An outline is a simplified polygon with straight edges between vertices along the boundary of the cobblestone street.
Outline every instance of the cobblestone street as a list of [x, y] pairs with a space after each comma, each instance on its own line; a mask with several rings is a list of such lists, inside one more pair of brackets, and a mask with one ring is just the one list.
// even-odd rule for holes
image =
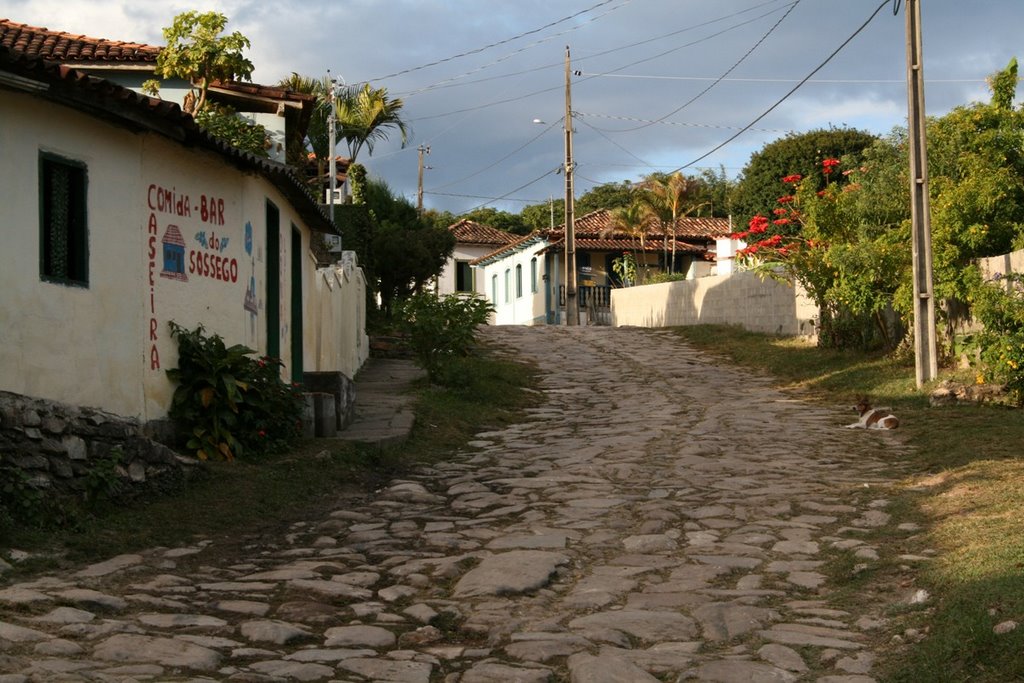
[[878, 559], [864, 532], [893, 525], [879, 490], [899, 436], [842, 429], [855, 415], [806, 403], [773, 388], [770, 381], [722, 364], [694, 350], [669, 331], [598, 327], [499, 327], [482, 330], [486, 340], [540, 367], [542, 392], [523, 423], [478, 435], [467, 452], [392, 482], [363, 504], [295, 525], [280, 539], [264, 539], [228, 563], [209, 563], [213, 540], [116, 557], [70, 574], [47, 576], [0, 588], [0, 683], [47, 681], [344, 681], [486, 683], [701, 681], [867, 683], [874, 680], [875, 656], [868, 644], [885, 604], [858, 614], [831, 605], [820, 565], [833, 548], [849, 549], [863, 563]]

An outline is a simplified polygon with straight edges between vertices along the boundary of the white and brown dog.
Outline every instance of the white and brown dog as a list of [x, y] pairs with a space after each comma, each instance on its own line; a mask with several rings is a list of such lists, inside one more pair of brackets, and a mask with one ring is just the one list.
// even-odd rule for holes
[[899, 421], [897, 417], [890, 412], [888, 408], [875, 408], [871, 406], [867, 397], [862, 396], [857, 398], [857, 402], [854, 408], [859, 413], [859, 418], [857, 422], [845, 426], [849, 428], [877, 429], [884, 430], [893, 429], [899, 427]]

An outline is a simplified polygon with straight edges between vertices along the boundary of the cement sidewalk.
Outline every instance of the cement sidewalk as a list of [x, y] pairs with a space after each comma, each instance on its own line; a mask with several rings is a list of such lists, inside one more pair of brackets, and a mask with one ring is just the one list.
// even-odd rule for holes
[[404, 442], [410, 434], [414, 421], [412, 383], [424, 376], [424, 372], [414, 361], [401, 359], [370, 358], [355, 378], [355, 414], [353, 422], [335, 437], [343, 440], [375, 445], [383, 447]]

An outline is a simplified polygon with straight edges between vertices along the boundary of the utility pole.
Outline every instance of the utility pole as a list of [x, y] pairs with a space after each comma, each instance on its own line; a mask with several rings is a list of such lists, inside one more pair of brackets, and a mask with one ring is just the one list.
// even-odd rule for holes
[[906, 37], [911, 211], [912, 217], [912, 243], [914, 314], [914, 330], [916, 385], [919, 390], [924, 384], [938, 375], [936, 351], [935, 306], [933, 283], [933, 264], [931, 242], [924, 90], [920, 0], [908, 0], [906, 8]]
[[335, 149], [336, 145], [336, 127], [337, 111], [336, 106], [337, 94], [335, 81], [331, 76], [330, 69], [327, 72], [327, 83], [329, 90], [330, 101], [329, 138], [329, 193], [328, 202], [331, 220], [334, 221], [334, 210], [336, 187], [336, 181], [337, 173]]
[[424, 164], [424, 155], [430, 153], [430, 146], [419, 145], [417, 149], [418, 151], [418, 180], [417, 203], [417, 213], [422, 216], [423, 208], [423, 196]]
[[565, 191], [565, 251], [566, 273], [566, 325], [577, 326], [579, 322], [579, 311], [577, 303], [577, 279], [575, 249], [574, 208], [572, 141], [573, 128], [571, 102], [570, 46], [566, 46], [565, 65]]

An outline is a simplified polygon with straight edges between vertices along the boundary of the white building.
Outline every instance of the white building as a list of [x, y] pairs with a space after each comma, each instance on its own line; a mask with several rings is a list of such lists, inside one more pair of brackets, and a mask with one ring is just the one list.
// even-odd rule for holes
[[[87, 405], [147, 421], [166, 416], [173, 388], [165, 371], [176, 366], [178, 350], [167, 323], [205, 330], [283, 360], [288, 378], [301, 382], [304, 371], [340, 372], [351, 378], [368, 352], [361, 320], [341, 304], [340, 284], [347, 276], [319, 268], [309, 248], [312, 235], [335, 230], [301, 179], [281, 164], [240, 152], [205, 133], [174, 104], [152, 99], [71, 68], [0, 47], [0, 206], [5, 207], [0, 234], [0, 390], [77, 405]], [[323, 354], [323, 338], [354, 348]]]

